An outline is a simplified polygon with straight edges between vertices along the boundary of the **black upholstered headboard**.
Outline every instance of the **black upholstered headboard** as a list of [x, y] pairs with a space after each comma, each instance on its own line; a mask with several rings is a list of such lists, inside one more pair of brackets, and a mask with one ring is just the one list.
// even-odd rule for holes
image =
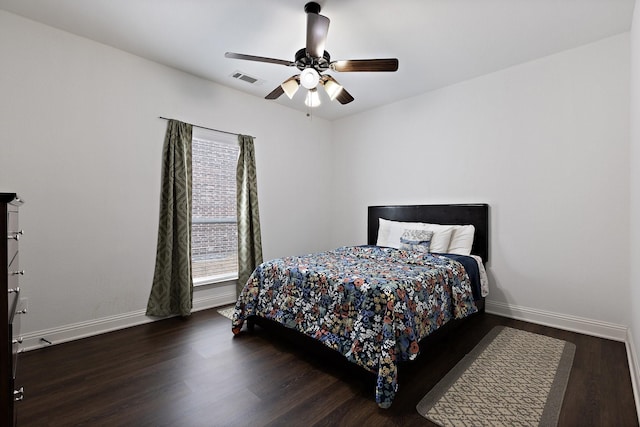
[[450, 204], [446, 205], [407, 205], [385, 206], [368, 206], [368, 244], [375, 245], [377, 241], [379, 218], [396, 221], [411, 222], [423, 222], [447, 225], [474, 225], [475, 229], [474, 241], [471, 253], [480, 256], [486, 264], [489, 259], [489, 204]]

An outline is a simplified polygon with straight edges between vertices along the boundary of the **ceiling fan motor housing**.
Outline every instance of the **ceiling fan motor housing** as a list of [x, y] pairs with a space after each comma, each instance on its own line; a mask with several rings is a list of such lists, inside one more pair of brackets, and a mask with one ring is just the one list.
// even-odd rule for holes
[[295, 57], [295, 64], [298, 69], [303, 70], [306, 68], [313, 68], [320, 72], [328, 70], [330, 66], [330, 56], [328, 52], [324, 50], [323, 57], [319, 58], [313, 58], [307, 54], [306, 48], [302, 48], [296, 52]]

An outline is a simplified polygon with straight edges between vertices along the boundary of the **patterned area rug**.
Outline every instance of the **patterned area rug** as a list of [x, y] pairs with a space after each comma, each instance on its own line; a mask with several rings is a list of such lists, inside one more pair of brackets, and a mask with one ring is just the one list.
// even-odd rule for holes
[[223, 316], [226, 317], [231, 320], [232, 318], [233, 313], [234, 309], [234, 305], [229, 306], [223, 307], [218, 309], [217, 312]]
[[417, 405], [418, 412], [424, 417], [441, 426], [556, 426], [575, 353], [575, 344], [525, 331], [500, 326], [495, 328], [440, 381]]

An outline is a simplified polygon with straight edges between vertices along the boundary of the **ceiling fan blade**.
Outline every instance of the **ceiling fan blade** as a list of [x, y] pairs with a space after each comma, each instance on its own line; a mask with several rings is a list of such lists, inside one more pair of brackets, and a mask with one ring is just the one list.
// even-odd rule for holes
[[307, 28], [306, 51], [308, 55], [314, 58], [322, 58], [325, 50], [325, 45], [327, 37], [330, 20], [326, 16], [320, 15], [317, 13], [307, 13]]
[[349, 60], [343, 60], [335, 61], [330, 64], [330, 68], [335, 71], [342, 72], [390, 72], [397, 71], [398, 67], [398, 59], [394, 58], [389, 58], [385, 59], [371, 59]]
[[274, 90], [265, 97], [265, 99], [274, 100], [278, 98], [283, 94], [284, 94], [284, 90], [281, 85], [278, 85]]
[[346, 91], [343, 86], [343, 88], [339, 93], [336, 98], [342, 105], [344, 105], [354, 101], [354, 97]]
[[270, 63], [288, 66], [296, 66], [295, 62], [284, 60], [264, 57], [258, 56], [248, 55], [230, 52], [226, 52], [225, 55], [226, 58], [245, 60]]

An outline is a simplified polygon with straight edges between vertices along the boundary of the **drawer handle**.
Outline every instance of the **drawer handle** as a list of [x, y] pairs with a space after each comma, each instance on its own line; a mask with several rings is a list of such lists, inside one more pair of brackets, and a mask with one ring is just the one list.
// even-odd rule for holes
[[23, 387], [19, 387], [21, 388], [17, 390], [14, 390], [14, 401], [22, 401], [24, 397], [24, 389]]
[[19, 270], [21, 271], [12, 271], [11, 274], [14, 275], [24, 275], [25, 271], [23, 270]]
[[20, 292], [20, 288], [18, 287], [14, 288], [9, 288], [8, 291], [9, 294], [14, 293], [18, 293]]
[[9, 240], [13, 239], [17, 241], [19, 240], [20, 236], [24, 234], [24, 230], [20, 230], [16, 232], [14, 232], [10, 235], [8, 237]]
[[23, 337], [20, 337], [17, 339], [12, 340], [12, 343], [15, 344], [22, 344], [23, 342]]

